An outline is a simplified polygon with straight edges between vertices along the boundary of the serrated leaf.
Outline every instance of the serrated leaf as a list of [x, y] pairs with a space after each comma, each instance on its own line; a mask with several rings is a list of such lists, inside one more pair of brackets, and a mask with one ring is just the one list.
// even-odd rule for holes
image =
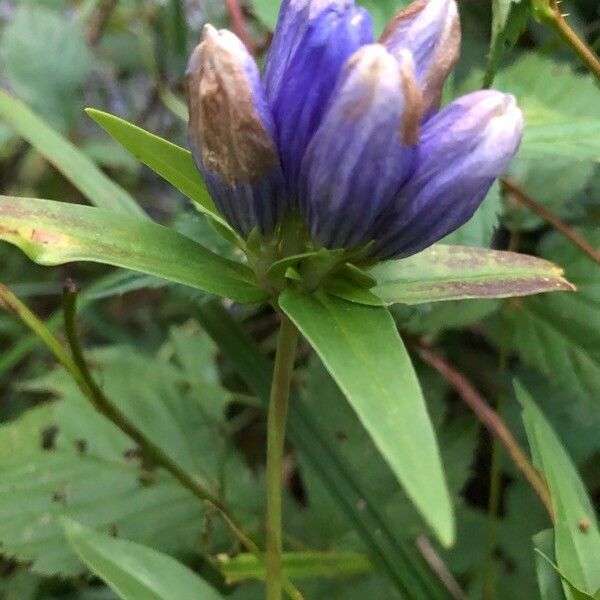
[[600, 571], [597, 567], [600, 554], [600, 534], [594, 510], [576, 468], [551, 427], [528, 393], [519, 383], [515, 383], [515, 390], [519, 401], [523, 407], [523, 418], [535, 465], [544, 476], [548, 484], [555, 513], [555, 554], [560, 571], [571, 584], [580, 589], [593, 594], [600, 586]]
[[112, 210], [131, 215], [142, 217], [146, 216], [133, 197], [110, 179], [82, 152], [73, 144], [46, 123], [23, 103], [0, 90], [0, 116], [20, 135], [30, 143], [74, 185], [86, 196], [91, 203], [100, 208]]
[[[516, 159], [542, 159], [547, 161], [550, 156], [567, 157], [578, 160], [599, 162], [600, 155], [600, 106], [597, 100], [597, 88], [591, 76], [578, 74], [567, 64], [562, 64], [532, 53], [526, 55], [499, 73], [495, 85], [498, 89], [515, 94], [524, 113], [526, 125], [523, 142]], [[544, 165], [548, 174], [555, 173], [553, 163]]]
[[72, 396], [68, 401], [31, 410], [19, 419], [0, 427], [0, 538], [3, 554], [21, 561], [31, 561], [33, 571], [47, 575], [75, 575], [83, 572], [83, 567], [67, 546], [57, 520], [60, 516], [68, 515], [105, 530], [119, 533], [170, 552], [191, 552], [201, 529], [201, 507], [195, 498], [166, 475], [160, 473], [151, 485], [142, 484], [137, 466], [127, 461], [126, 456], [133, 446], [119, 431], [92, 410], [81, 397]]
[[[586, 401], [595, 403], [600, 385], [600, 329], [597, 316], [600, 305], [600, 273], [596, 265], [576, 248], [560, 236], [552, 234], [541, 247], [543, 255], [560, 261], [566, 268], [567, 276], [579, 287], [576, 294], [560, 294], [528, 299], [512, 304], [507, 312], [507, 323], [512, 335], [512, 343], [525, 363], [545, 374], [549, 379], [566, 388], [569, 392]], [[596, 232], [586, 234], [589, 241], [596, 246], [600, 240], [600, 235]]]
[[385, 308], [367, 307], [326, 296], [311, 296], [288, 288], [280, 297], [280, 306], [307, 338], [344, 393], [377, 447], [417, 508], [445, 546], [451, 544], [454, 536], [453, 514], [437, 444], [418, 381], [408, 355], [391, 317]]
[[[99, 375], [104, 382], [103, 389], [109, 401], [115, 405], [150, 439], [154, 440], [177, 465], [217, 495], [220, 456], [210, 448], [219, 440], [216, 434], [219, 421], [208, 417], [204, 406], [204, 397], [211, 403], [218, 401], [222, 407], [228, 397], [218, 385], [207, 383], [201, 379], [198, 395], [192, 398], [185, 394], [182, 373], [171, 364], [135, 353], [130, 350], [123, 351], [115, 350], [94, 357], [94, 364], [101, 367]], [[213, 357], [209, 355], [198, 355], [197, 369], [202, 368], [206, 362], [211, 367]]]
[[186, 567], [172, 558], [153, 549], [128, 541], [100, 534], [70, 519], [62, 519], [62, 525], [71, 546], [86, 565], [98, 576], [102, 579], [124, 600], [171, 600], [175, 598], [198, 598], [204, 600], [222, 600], [224, 597]]
[[369, 274], [376, 278], [379, 284], [370, 291], [389, 304], [398, 303], [413, 304], [449, 300], [484, 298], [500, 298], [529, 295], [545, 292], [573, 290], [573, 286], [562, 277], [562, 270], [550, 262], [522, 254], [461, 246], [448, 246], [437, 244], [422, 252], [406, 259], [384, 262], [370, 270]]
[[[57, 523], [57, 517], [68, 516], [106, 532], [153, 545], [157, 549], [185, 555], [197, 550], [203, 525], [201, 503], [168, 474], [152, 468], [152, 461], [141, 455], [133, 442], [114, 425], [96, 412], [64, 372], [54, 372], [21, 387], [29, 391], [55, 394], [61, 401], [26, 413], [23, 418], [0, 428], [0, 541], [6, 554], [21, 560], [34, 560], [34, 570], [48, 574], [75, 574], [81, 572], [81, 565], [66, 546]], [[89, 362], [109, 401], [131, 420], [179, 467], [227, 506], [235, 506], [236, 520], [258, 528], [263, 509], [262, 479], [250, 470], [243, 459], [224, 434], [224, 407], [229, 398], [216, 379], [213, 346], [196, 328], [190, 331], [180, 329], [173, 332], [178, 341], [171, 357], [183, 365], [187, 352], [194, 352], [196, 357], [194, 378], [173, 362], [145, 356], [126, 348], [110, 348], [87, 353]], [[227, 531], [214, 525], [203, 539], [203, 549], [218, 547], [231, 539]]]
[[248, 303], [260, 302], [266, 299], [266, 294], [252, 283], [252, 272], [244, 265], [225, 259], [175, 231], [149, 221], [88, 207], [44, 200], [0, 196], [0, 238], [19, 247], [34, 261], [47, 266], [79, 261], [97, 262], [129, 269]]

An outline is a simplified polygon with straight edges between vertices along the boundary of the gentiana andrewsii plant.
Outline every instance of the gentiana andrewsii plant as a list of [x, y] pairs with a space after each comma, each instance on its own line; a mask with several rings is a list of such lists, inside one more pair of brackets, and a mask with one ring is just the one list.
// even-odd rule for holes
[[[127, 148], [195, 202], [218, 232], [238, 249], [238, 261], [214, 253], [181, 234], [152, 222], [125, 198], [113, 199], [110, 208], [90, 208], [41, 200], [2, 197], [0, 201], [0, 238], [17, 245], [36, 261], [47, 266], [80, 260], [106, 263], [155, 276], [247, 304], [270, 303], [281, 319], [268, 412], [266, 550], [246, 544], [266, 562], [267, 599], [278, 600], [289, 586], [282, 569], [282, 467], [289, 396], [299, 332], [311, 343], [407, 495], [443, 545], [453, 544], [454, 516], [436, 441], [416, 374], [387, 306], [472, 298], [499, 298], [573, 289], [556, 266], [543, 260], [509, 252], [436, 244], [470, 219], [519, 149], [523, 133], [523, 116], [514, 97], [495, 90], [476, 91], [442, 106], [442, 89], [459, 56], [461, 32], [455, 0], [417, 0], [395, 16], [376, 41], [369, 13], [351, 0], [284, 0], [263, 74], [238, 36], [207, 24], [186, 72], [190, 149], [201, 180], [187, 152], [113, 116], [91, 110], [90, 115]], [[82, 378], [100, 411], [104, 401], [91, 380]]]
[[[440, 110], [443, 84], [460, 54], [460, 24], [455, 0], [418, 0], [396, 16], [376, 42], [368, 12], [347, 0], [284, 0], [263, 75], [242, 42], [232, 32], [205, 26], [203, 39], [192, 55], [186, 74], [189, 120], [188, 134], [192, 153], [217, 208], [244, 241], [249, 261], [276, 307], [280, 293], [292, 284], [313, 293], [349, 264], [360, 267], [383, 260], [408, 257], [422, 251], [463, 225], [475, 212], [497, 177], [505, 171], [520, 145], [524, 120], [514, 97], [494, 90], [476, 92], [458, 99]], [[281, 594], [281, 471], [287, 403], [296, 343], [295, 326], [284, 317], [279, 340], [268, 426], [267, 599], [274, 600]], [[304, 264], [289, 278], [262, 279], [275, 262], [299, 254], [328, 250], [338, 252], [320, 268]]]

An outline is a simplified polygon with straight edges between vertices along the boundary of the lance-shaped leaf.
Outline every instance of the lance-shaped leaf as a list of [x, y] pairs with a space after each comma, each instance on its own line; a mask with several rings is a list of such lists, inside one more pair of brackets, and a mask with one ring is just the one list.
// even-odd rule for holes
[[0, 196], [0, 238], [19, 247], [35, 262], [47, 266], [79, 261], [97, 262], [125, 268], [179, 283], [246, 303], [261, 302], [267, 295], [253, 283], [251, 271], [245, 266], [223, 258], [190, 239], [166, 227], [141, 219], [94, 208], [45, 200]]
[[[536, 571], [541, 600], [565, 600], [560, 577], [554, 569], [553, 564], [555, 559], [554, 552], [555, 541], [554, 536], [554, 532], [551, 528], [540, 532], [533, 536], [533, 540], [535, 556]], [[551, 562], [547, 559], [550, 558]]]
[[[337, 505], [339, 511], [344, 514], [369, 552], [370, 558], [392, 581], [402, 596], [419, 600], [446, 600], [447, 591], [420, 554], [416, 552], [407, 532], [398, 529], [386, 509], [387, 505], [384, 500], [370, 484], [369, 477], [349, 462], [345, 452], [327, 433], [321, 422], [321, 416], [299, 397], [293, 397], [290, 406], [289, 430], [291, 440], [301, 452], [304, 460], [314, 471]], [[231, 360], [234, 367], [249, 387], [264, 403], [268, 404], [273, 366], [262, 354], [258, 345], [223, 306], [216, 300], [200, 304], [197, 315], [203, 326], [225, 355]]]
[[484, 298], [502, 298], [528, 295], [553, 291], [573, 291], [575, 287], [564, 278], [562, 269], [550, 262], [522, 254], [461, 246], [434, 245], [425, 251], [406, 259], [384, 262], [369, 271], [379, 284], [370, 290], [389, 304], [397, 303], [414, 304], [437, 301]]
[[0, 117], [31, 144], [89, 199], [97, 207], [145, 217], [145, 214], [131, 195], [111, 180], [86, 156], [75, 146], [28, 108], [25, 104], [0, 90]]
[[600, 588], [600, 571], [597, 566], [600, 555], [600, 534], [594, 510], [583, 483], [574, 464], [554, 431], [529, 394], [520, 384], [515, 384], [517, 397], [523, 408], [523, 420], [535, 465], [544, 476], [548, 484], [556, 516], [555, 527], [555, 555], [561, 574], [574, 586], [590, 594], [595, 594]]
[[386, 308], [364, 306], [322, 294], [311, 295], [289, 288], [280, 296], [280, 306], [310, 342], [352, 406], [370, 436], [415, 505], [443, 543], [449, 546], [454, 537], [454, 519], [438, 448], [421, 389], [409, 357], [391, 316]]
[[70, 519], [63, 519], [62, 524], [69, 543], [81, 559], [96, 575], [102, 579], [124, 600], [170, 600], [174, 598], [196, 598], [204, 600], [222, 600], [223, 596], [189, 569], [169, 556], [142, 545], [100, 534]]
[[110, 135], [144, 164], [153, 170], [186, 196], [195, 202], [202, 211], [221, 220], [195, 164], [190, 152], [141, 128], [113, 115], [94, 109], [86, 109], [87, 114]]
[[[600, 589], [596, 595], [596, 598], [590, 594], [580, 589], [569, 581], [561, 572], [557, 565], [543, 551], [536, 547], [535, 549], [536, 555], [536, 561], [539, 557], [540, 560], [545, 562], [548, 567], [553, 570], [555, 574], [559, 577], [559, 586], [557, 590], [561, 595], [557, 597], [560, 599], [565, 598], [561, 591], [560, 582], [562, 579], [562, 585], [569, 590], [572, 600], [596, 600], [600, 595]], [[546, 596], [542, 596], [542, 600], [547, 600]], [[541, 572], [538, 568], [538, 574]], [[545, 534], [549, 532], [541, 532]], [[551, 529], [549, 533], [552, 533]]]

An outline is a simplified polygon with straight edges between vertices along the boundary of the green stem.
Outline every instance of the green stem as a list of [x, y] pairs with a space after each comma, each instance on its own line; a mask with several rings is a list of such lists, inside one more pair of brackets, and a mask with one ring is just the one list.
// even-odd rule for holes
[[13, 313], [20, 318], [25, 325], [43, 342], [65, 369], [70, 374], [80, 387], [84, 384], [78, 369], [71, 357], [52, 333], [40, 319], [20, 300], [4, 285], [0, 283], [0, 308], [3, 308]]
[[583, 41], [571, 27], [561, 12], [557, 0], [552, 0], [549, 7], [542, 9], [539, 13], [542, 19], [548, 23], [555, 31], [577, 54], [600, 82], [600, 61], [589, 46]]
[[267, 468], [266, 475], [267, 497], [266, 536], [266, 561], [267, 567], [266, 596], [267, 600], [281, 600], [283, 575], [282, 566], [282, 500], [284, 447], [289, 395], [298, 339], [298, 330], [286, 316], [282, 315], [276, 353], [269, 405], [267, 433]]

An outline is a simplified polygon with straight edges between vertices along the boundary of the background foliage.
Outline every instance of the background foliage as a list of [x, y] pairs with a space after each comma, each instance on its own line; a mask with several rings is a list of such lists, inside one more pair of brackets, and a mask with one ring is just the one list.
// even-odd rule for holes
[[[538, 577], [546, 599], [574, 594], [535, 548], [555, 562], [572, 585], [593, 595], [600, 586], [600, 546], [592, 508], [600, 500], [600, 318], [600, 271], [593, 261], [504, 187], [497, 185], [471, 222], [450, 237], [452, 243], [523, 251], [559, 263], [579, 291], [514, 300], [468, 300], [394, 307], [394, 318], [411, 349], [438, 438], [458, 520], [457, 544], [449, 550], [438, 547], [335, 385], [306, 345], [301, 349], [286, 469], [286, 544], [291, 551], [327, 551], [330, 559], [304, 557], [295, 565], [306, 598], [396, 598], [401, 590], [413, 597], [448, 597], [449, 573], [439, 578], [426, 564], [435, 554], [468, 597], [530, 598], [539, 596]], [[93, 411], [73, 384], [14, 315], [0, 311], [0, 596], [3, 600], [54, 599], [94, 600], [117, 597], [87, 567], [105, 580], [115, 577], [121, 551], [160, 571], [171, 554], [212, 584], [211, 592], [238, 600], [261, 598], [260, 583], [229, 589], [222, 578], [235, 582], [256, 576], [260, 569], [225, 559], [237, 549], [226, 525], [104, 417]], [[86, 203], [101, 195], [109, 202], [129, 203], [127, 189], [153, 217], [221, 254], [231, 252], [186, 199], [112, 140], [82, 111], [85, 106], [99, 107], [185, 146], [181, 79], [187, 57], [206, 21], [230, 27], [229, 14], [221, 1], [0, 0], [0, 84], [77, 147], [75, 156], [40, 125], [32, 134], [32, 115], [17, 113], [0, 96], [0, 186], [4, 194]], [[0, 247], [0, 281], [57, 329], [63, 279], [71, 276], [84, 291], [79, 322], [89, 361], [110, 399], [160, 445], [163, 452], [222, 501], [245, 530], [261, 538], [263, 505], [264, 397], [270, 367], [267, 361], [244, 362], [257, 346], [266, 357], [273, 352], [276, 319], [271, 311], [231, 305], [226, 311], [207, 296], [148, 277], [115, 274], [108, 266], [74, 264], [46, 271], [4, 243]], [[528, 121], [524, 143], [509, 175], [519, 188], [595, 248], [600, 245], [600, 106], [598, 86], [569, 48], [547, 27], [533, 19], [529, 1], [460, 2], [464, 36], [462, 57], [446, 97], [490, 84], [517, 95]], [[423, 344], [461, 373], [500, 414], [548, 482], [558, 514], [555, 532], [539, 500], [454, 387], [421, 357]], [[600, 50], [600, 9], [596, 0], [563, 1], [561, 7], [581, 37]], [[264, 53], [277, 10], [274, 0], [244, 3], [247, 26], [259, 53]], [[380, 28], [403, 2], [364, 0]], [[73, 183], [91, 161], [112, 178]], [[164, 555], [119, 545], [108, 535], [152, 547]], [[147, 584], [161, 598], [159, 588], [147, 580], [130, 584], [141, 599]], [[66, 518], [100, 531], [94, 535]], [[245, 338], [236, 326], [240, 321], [251, 335]], [[375, 570], [364, 555], [378, 556]], [[570, 548], [561, 558], [554, 547]], [[220, 563], [206, 559], [223, 553]]]

